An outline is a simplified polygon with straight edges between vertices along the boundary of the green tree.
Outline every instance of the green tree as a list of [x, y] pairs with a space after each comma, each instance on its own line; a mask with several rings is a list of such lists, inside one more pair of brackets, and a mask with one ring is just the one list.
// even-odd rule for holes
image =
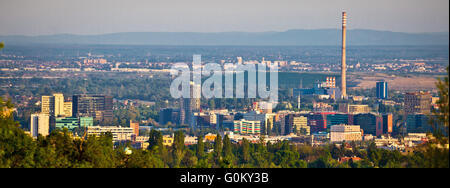
[[203, 159], [205, 147], [205, 145], [203, 141], [203, 136], [201, 135], [199, 135], [197, 141], [197, 149], [196, 147], [197, 153], [197, 158], [199, 159]]
[[232, 150], [232, 144], [228, 136], [229, 135], [225, 135], [223, 139], [223, 160], [221, 166], [226, 168], [230, 168], [233, 167], [234, 161], [234, 156]]
[[245, 163], [249, 162], [250, 160], [250, 145], [248, 140], [244, 138], [243, 137], [241, 149], [242, 151], [242, 162]]
[[150, 150], [151, 150], [156, 147], [161, 150], [164, 146], [163, 145], [163, 137], [161, 132], [153, 129], [150, 131], [149, 138], [149, 146], [148, 146]]
[[216, 162], [216, 164], [220, 164], [219, 163], [221, 159], [222, 151], [222, 139], [220, 135], [221, 134], [217, 134], [217, 135], [214, 142], [214, 159]]
[[437, 110], [433, 109], [433, 116], [431, 116], [432, 121], [439, 125], [443, 126], [444, 127], [447, 134], [448, 136], [449, 130], [449, 80], [448, 76], [449, 72], [449, 67], [447, 67], [447, 78], [446, 76], [443, 80], [439, 78], [438, 79], [438, 83], [437, 81], [436, 86], [438, 90], [439, 99], [437, 102], [438, 108]]
[[174, 135], [174, 142], [172, 146], [173, 147], [172, 149], [174, 161], [173, 162], [173, 167], [179, 167], [180, 163], [183, 158], [184, 154], [184, 141], [185, 137], [183, 132], [181, 131], [176, 131]]

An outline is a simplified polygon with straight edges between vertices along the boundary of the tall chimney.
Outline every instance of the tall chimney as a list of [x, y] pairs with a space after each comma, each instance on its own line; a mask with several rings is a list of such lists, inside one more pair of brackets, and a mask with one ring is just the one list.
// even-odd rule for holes
[[342, 12], [342, 55], [341, 53], [342, 57], [341, 63], [342, 61], [341, 74], [341, 83], [342, 97], [343, 99], [347, 98], [346, 87], [346, 28], [347, 16], [346, 12]]

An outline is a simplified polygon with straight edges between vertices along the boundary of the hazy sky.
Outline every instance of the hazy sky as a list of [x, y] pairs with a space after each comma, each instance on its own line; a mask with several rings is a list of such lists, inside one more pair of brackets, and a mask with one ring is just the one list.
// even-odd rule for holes
[[200, 32], [247, 31], [282, 31], [292, 29], [340, 28], [341, 11], [346, 10], [349, 18], [348, 29], [370, 29], [406, 32], [437, 32], [448, 31], [449, 25], [449, 0], [0, 0], [0, 35], [37, 35], [63, 33], [82, 34], [95, 34], [119, 32], [134, 32], [157, 31], [183, 32], [187, 31]]

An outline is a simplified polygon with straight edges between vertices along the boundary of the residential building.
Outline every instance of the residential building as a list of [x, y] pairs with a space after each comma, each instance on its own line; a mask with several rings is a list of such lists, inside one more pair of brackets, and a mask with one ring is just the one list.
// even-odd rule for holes
[[260, 133], [261, 121], [253, 121], [242, 119], [240, 120], [238, 120], [234, 121], [234, 133], [246, 135], [259, 135]]

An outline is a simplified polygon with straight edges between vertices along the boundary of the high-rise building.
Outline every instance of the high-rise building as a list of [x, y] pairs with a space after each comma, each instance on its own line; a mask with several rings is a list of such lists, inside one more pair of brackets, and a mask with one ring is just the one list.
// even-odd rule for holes
[[436, 129], [433, 128], [433, 126], [436, 127], [436, 125], [430, 124], [429, 118], [428, 115], [422, 114], [408, 114], [406, 117], [406, 122], [407, 132], [410, 133], [415, 133], [432, 132]]
[[72, 112], [72, 108], [73, 108], [72, 102], [64, 102], [64, 116], [67, 117], [71, 117], [73, 116]]
[[310, 127], [308, 125], [308, 118], [305, 116], [296, 116], [298, 117], [293, 117], [292, 124], [292, 126], [294, 130], [294, 132], [299, 133], [305, 134], [308, 135], [310, 134]]
[[428, 92], [413, 92], [409, 93], [406, 93], [404, 97], [404, 112], [407, 114], [412, 114], [417, 113], [426, 114], [430, 113], [431, 107], [431, 102], [432, 98], [430, 93]]
[[186, 124], [192, 126], [194, 118], [194, 113], [200, 111], [200, 107], [201, 101], [200, 102], [201, 90], [201, 86], [198, 84], [193, 83], [195, 82], [191, 82], [190, 85], [190, 97], [188, 98], [180, 98], [180, 124]]
[[353, 124], [353, 119], [351, 114], [341, 113], [337, 113], [339, 114], [330, 114], [326, 116], [327, 122], [327, 127], [330, 127], [334, 125], [347, 124], [347, 125], [352, 124]]
[[311, 129], [311, 133], [315, 133], [327, 130], [327, 116], [328, 114], [332, 114], [334, 112], [317, 112], [315, 113], [311, 113], [307, 115], [308, 119], [308, 125]]
[[170, 108], [163, 108], [165, 109], [161, 109], [159, 113], [159, 124], [161, 125], [165, 125], [169, 122], [173, 123], [177, 123], [178, 122], [173, 122], [172, 117], [172, 113], [174, 109]]
[[42, 113], [38, 114], [33, 114], [31, 115], [30, 128], [30, 132], [32, 137], [37, 137], [40, 133], [42, 136], [46, 136], [49, 135], [50, 123], [50, 116], [47, 114]]
[[94, 121], [98, 121], [102, 124], [107, 124], [112, 122], [113, 116], [113, 100], [111, 96], [99, 95], [88, 95], [82, 94], [84, 95], [74, 95], [72, 100], [73, 108], [72, 112], [75, 117], [92, 117], [96, 120]]
[[382, 115], [383, 121], [383, 128], [382, 130], [383, 134], [391, 134], [393, 131], [393, 114], [384, 114]]
[[72, 115], [72, 103], [70, 102], [65, 102], [64, 99], [64, 95], [61, 93], [56, 93], [51, 96], [42, 96], [41, 107], [41, 113], [49, 115], [53, 117], [71, 117]]
[[354, 125], [359, 125], [364, 132], [364, 134], [370, 134], [374, 135], [379, 136], [383, 134], [383, 121], [382, 116], [375, 114], [371, 113], [368, 113], [364, 114], [357, 114], [353, 116], [353, 121]]
[[42, 96], [41, 99], [41, 113], [49, 115], [54, 114], [54, 97], [52, 96]]
[[388, 83], [386, 82], [377, 82], [376, 85], [376, 97], [379, 99], [387, 99], [388, 97]]
[[61, 116], [65, 116], [64, 109], [64, 97], [62, 93], [55, 93], [54, 95], [53, 93], [54, 107], [54, 116], [57, 117]]

